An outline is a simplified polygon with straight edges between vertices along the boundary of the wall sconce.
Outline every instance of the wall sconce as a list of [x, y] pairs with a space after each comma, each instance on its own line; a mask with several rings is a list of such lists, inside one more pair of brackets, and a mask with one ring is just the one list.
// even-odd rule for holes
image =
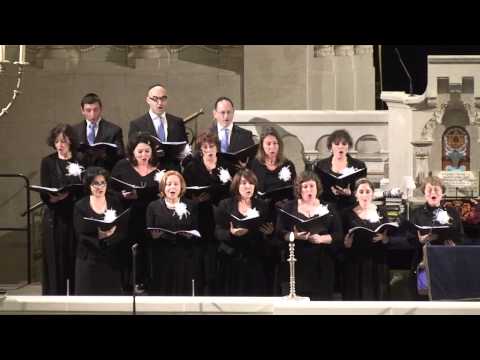
[[[16, 88], [12, 90], [12, 97], [10, 101], [6, 106], [1, 109], [0, 114], [0, 118], [7, 113], [10, 108], [16, 100], [18, 94], [21, 94], [20, 87], [21, 89], [21, 83], [23, 72], [23, 67], [29, 65], [26, 61], [26, 45], [19, 45], [19, 54], [18, 61], [13, 62], [14, 65], [17, 65], [18, 69], [17, 76], [17, 81]], [[1, 76], [7, 65], [11, 62], [6, 59], [6, 45], [0, 45], [0, 74]]]

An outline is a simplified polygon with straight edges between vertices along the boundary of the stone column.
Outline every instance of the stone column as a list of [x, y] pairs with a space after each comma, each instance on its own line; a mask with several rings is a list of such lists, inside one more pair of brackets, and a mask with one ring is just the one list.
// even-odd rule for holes
[[144, 68], [159, 67], [162, 59], [169, 59], [169, 54], [167, 45], [131, 45], [128, 52], [127, 59], [128, 65], [137, 68]]
[[273, 45], [265, 46], [256, 45], [252, 46], [244, 46], [244, 89], [245, 109], [251, 109], [262, 110], [266, 109], [273, 110], [283, 110], [287, 109], [296, 110], [305, 110], [307, 107], [306, 102], [307, 96], [307, 67], [306, 62], [308, 51], [308, 46], [303, 45]]
[[355, 54], [354, 61], [355, 83], [355, 103], [354, 110], [375, 110], [375, 70], [373, 64], [373, 45], [356, 45], [354, 48]]
[[355, 109], [355, 105], [356, 79], [354, 69], [354, 45], [334, 45], [336, 69], [335, 67], [335, 91], [336, 103], [335, 110], [351, 110]]
[[80, 59], [80, 53], [79, 49], [75, 46], [69, 45], [47, 45], [39, 48], [36, 57], [36, 64], [46, 70], [58, 72], [68, 72], [69, 70], [78, 66]]
[[392, 187], [402, 187], [404, 180], [404, 176], [413, 176], [413, 169], [414, 155], [413, 148], [409, 145], [413, 139], [412, 135], [413, 131], [413, 111], [411, 107], [404, 102], [407, 96], [404, 92], [382, 92], [381, 99], [386, 102], [388, 107], [389, 121], [388, 127], [389, 149], [389, 172], [388, 176]]
[[313, 110], [332, 110], [336, 108], [335, 75], [335, 58], [333, 45], [313, 45], [313, 58], [310, 59], [310, 65], [308, 69], [308, 83], [307, 96], [309, 97], [308, 104], [309, 104], [308, 109]]

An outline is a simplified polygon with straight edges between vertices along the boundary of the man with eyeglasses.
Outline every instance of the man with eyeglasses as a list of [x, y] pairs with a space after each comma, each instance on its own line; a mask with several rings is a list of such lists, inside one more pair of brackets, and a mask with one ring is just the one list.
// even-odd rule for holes
[[[187, 136], [184, 123], [182, 119], [166, 112], [168, 100], [167, 90], [162, 84], [154, 84], [148, 88], [146, 102], [149, 107], [149, 111], [140, 117], [130, 122], [129, 129], [129, 138], [141, 132], [144, 132], [152, 135], [164, 142], [176, 142], [187, 141]], [[162, 159], [167, 170], [181, 170], [180, 161], [173, 159]]]
[[[81, 164], [86, 168], [90, 166], [99, 166], [111, 171], [117, 161], [125, 157], [122, 128], [106, 120], [102, 116], [102, 103], [100, 97], [94, 93], [88, 93], [81, 99], [81, 110], [84, 120], [73, 126], [75, 132], [80, 143], [80, 147], [78, 150]], [[93, 148], [91, 146], [100, 143], [107, 143], [112, 144], [116, 147], [102, 146]]]

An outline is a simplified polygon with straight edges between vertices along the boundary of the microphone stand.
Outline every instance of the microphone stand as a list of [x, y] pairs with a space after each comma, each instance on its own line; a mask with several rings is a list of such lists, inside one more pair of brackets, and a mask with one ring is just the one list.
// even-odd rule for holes
[[137, 253], [138, 243], [135, 243], [132, 247], [132, 284], [133, 284], [132, 288], [133, 304], [133, 308], [132, 315], [136, 315], [136, 257]]
[[413, 84], [412, 79], [402, 59], [399, 51], [398, 48], [395, 48], [395, 51], [397, 54], [399, 61], [401, 64], [409, 80], [410, 94], [409, 96], [413, 97]]

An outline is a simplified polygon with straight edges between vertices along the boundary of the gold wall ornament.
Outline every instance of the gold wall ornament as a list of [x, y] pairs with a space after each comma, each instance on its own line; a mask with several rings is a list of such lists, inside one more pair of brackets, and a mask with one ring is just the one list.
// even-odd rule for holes
[[[16, 87], [12, 91], [12, 96], [9, 102], [6, 106], [1, 109], [0, 113], [0, 117], [1, 117], [8, 113], [9, 110], [15, 101], [18, 95], [21, 94], [21, 84], [23, 72], [23, 67], [29, 65], [26, 61], [26, 45], [19, 45], [18, 61], [14, 61], [13, 64], [17, 66], [17, 78]], [[8, 59], [7, 61], [6, 50], [6, 45], [0, 45], [0, 75], [2, 75], [7, 65], [12, 63]]]

